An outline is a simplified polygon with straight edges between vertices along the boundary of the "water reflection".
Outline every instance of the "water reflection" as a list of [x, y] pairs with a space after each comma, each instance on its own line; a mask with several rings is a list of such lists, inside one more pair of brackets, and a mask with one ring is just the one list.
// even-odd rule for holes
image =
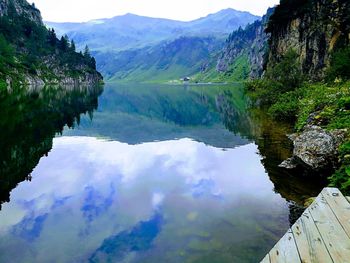
[[[261, 112], [247, 112], [247, 102], [240, 85], [228, 86], [197, 86], [185, 87], [128, 85], [130, 86], [107, 86], [97, 102], [101, 89], [52, 89], [2, 95], [3, 116], [16, 116], [16, 118], [1, 118], [2, 137], [1, 144], [1, 194], [9, 201], [9, 191], [26, 177], [32, 181], [19, 184], [11, 193], [11, 202], [4, 204], [0, 216], [0, 262], [237, 262], [258, 262], [285, 232], [297, 211], [292, 200], [297, 204], [316, 192], [318, 187], [304, 179], [299, 179], [276, 166], [290, 154], [290, 146], [284, 134], [291, 128], [274, 122]], [[52, 139], [58, 131], [63, 134]]]
[[[82, 118], [80, 126], [73, 130], [66, 130], [64, 135], [101, 137], [131, 144], [137, 144], [146, 142], [170, 140], [180, 138], [190, 138], [220, 148], [232, 148], [236, 146], [247, 144], [249, 141], [227, 130], [221, 120], [221, 116], [217, 109], [220, 102], [218, 95], [227, 88], [233, 97], [234, 107], [243, 112], [244, 101], [241, 86], [220, 87], [194, 86], [185, 88], [181, 86], [136, 85], [117, 86], [107, 85], [103, 94], [99, 99], [99, 107], [92, 122], [87, 118]], [[230, 120], [240, 125], [241, 119], [234, 118]]]
[[[187, 139], [171, 141], [147, 143], [134, 146], [114, 141], [105, 141], [87, 137], [63, 137], [55, 139], [53, 149], [47, 158], [43, 158], [33, 173], [33, 181], [29, 184], [21, 184], [12, 192], [12, 202], [5, 205], [0, 215], [1, 251], [0, 260], [6, 262], [11, 259], [16, 262], [40, 262], [58, 260], [62, 262], [80, 261], [103, 262], [107, 261], [128, 262], [153, 262], [157, 261], [188, 262], [227, 262], [238, 261], [253, 262], [263, 255], [288, 226], [288, 208], [285, 201], [271, 191], [273, 185], [267, 178], [260, 161], [256, 146], [252, 144], [224, 151]], [[14, 255], [10, 249], [13, 246], [22, 248]], [[250, 165], [241, 165], [243, 159]]]
[[65, 125], [72, 127], [76, 122], [79, 123], [81, 113], [87, 113], [91, 116], [93, 110], [97, 108], [97, 98], [101, 91], [101, 87], [88, 88], [56, 87], [48, 87], [38, 90], [28, 90], [18, 87], [10, 91], [6, 90], [0, 90], [0, 164], [0, 209], [2, 203], [9, 200], [9, 192], [20, 182], [26, 179], [31, 180], [30, 174], [42, 156], [46, 155], [52, 149], [52, 140], [56, 133], [62, 131]]

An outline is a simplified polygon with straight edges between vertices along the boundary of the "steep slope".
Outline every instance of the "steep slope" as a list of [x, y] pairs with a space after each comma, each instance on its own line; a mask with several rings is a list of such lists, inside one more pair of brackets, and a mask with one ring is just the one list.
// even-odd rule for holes
[[210, 36], [215, 35], [225, 38], [227, 34], [240, 26], [244, 26], [260, 18], [246, 12], [242, 12], [231, 9], [227, 9], [193, 21], [187, 22], [156, 18], [145, 17], [131, 14], [127, 14], [122, 16], [118, 16], [108, 19], [103, 19], [81, 23], [56, 23], [46, 22], [47, 26], [54, 28], [58, 34], [62, 35], [66, 34], [76, 41], [77, 47], [82, 48], [87, 44], [93, 51], [116, 51], [127, 50], [133, 48], [140, 48], [156, 44], [165, 40], [171, 40], [183, 36]]
[[326, 0], [282, 0], [280, 5], [276, 7], [276, 12], [272, 15], [267, 28], [267, 32], [271, 34], [269, 46], [270, 46], [268, 67], [272, 67], [278, 63], [288, 50], [293, 49], [298, 55], [298, 61], [302, 72], [312, 79], [321, 79], [324, 77], [326, 68], [330, 65], [330, 61], [333, 51], [334, 51], [349, 44], [350, 40], [350, 2], [346, 0], [324, 1]]
[[258, 20], [251, 24], [247, 25], [244, 29], [240, 28], [232, 32], [227, 39], [223, 48], [213, 59], [202, 66], [202, 71], [198, 74], [194, 76], [194, 81], [239, 81], [248, 78], [257, 78], [261, 76], [264, 66], [264, 60], [267, 50], [267, 46], [268, 36], [265, 32], [267, 22], [274, 9], [270, 8], [265, 16], [260, 20]]
[[40, 11], [24, 0], [0, 0], [0, 86], [8, 86], [14, 83], [23, 83], [39, 85], [50, 82], [71, 84], [76, 83], [96, 83], [102, 79], [101, 75], [96, 71], [95, 61], [87, 51], [84, 55], [75, 51], [75, 46], [66, 38], [62, 38], [58, 40], [54, 32], [46, 29], [41, 18]]
[[106, 80], [115, 81], [126, 81], [149, 82], [174, 80], [191, 75], [199, 71], [202, 63], [210, 58], [211, 54], [222, 47], [221, 41], [214, 38], [188, 37], [181, 37], [176, 40], [162, 43], [158, 45], [145, 48], [114, 53], [94, 53], [98, 62], [98, 67], [104, 75]]
[[249, 77], [254, 78], [260, 77], [263, 71], [264, 57], [267, 51], [267, 46], [268, 36], [265, 32], [266, 25], [270, 17], [274, 10], [273, 8], [269, 8], [267, 12], [263, 17], [262, 20], [256, 21], [252, 24], [248, 25], [244, 30], [240, 28], [239, 30], [233, 32], [226, 41], [226, 45], [218, 61], [216, 69], [220, 72], [230, 73], [229, 69], [231, 65], [235, 64], [236, 60], [240, 57], [246, 55], [248, 59], [249, 70]]
[[246, 87], [254, 101], [268, 109], [269, 114], [275, 118], [293, 123], [298, 133], [289, 136], [295, 145], [292, 157], [283, 162], [280, 166], [289, 169], [301, 169], [306, 175], [314, 175], [314, 181], [321, 181], [327, 177], [332, 186], [340, 189], [346, 194], [350, 194], [350, 179], [349, 175], [350, 167], [349, 157], [350, 151], [350, 139], [349, 135], [350, 119], [349, 105], [350, 97], [349, 85], [350, 77], [350, 2], [346, 0], [281, 0], [274, 13], [270, 18], [266, 31], [270, 35], [265, 74], [263, 78], [247, 83]]

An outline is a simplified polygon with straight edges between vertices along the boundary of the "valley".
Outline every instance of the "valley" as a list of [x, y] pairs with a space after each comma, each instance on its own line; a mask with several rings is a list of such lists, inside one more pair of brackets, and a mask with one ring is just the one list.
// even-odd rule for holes
[[46, 22], [46, 26], [54, 28], [58, 35], [66, 35], [74, 40], [78, 48], [83, 49], [87, 44], [96, 58], [98, 70], [104, 75], [105, 81], [118, 82], [145, 82], [162, 83], [172, 81], [178, 82], [182, 78], [194, 75], [204, 70], [210, 65], [215, 64], [229, 34], [234, 30], [252, 23], [260, 18], [251, 14], [231, 9], [227, 9], [193, 21], [186, 22], [145, 17], [129, 14], [108, 19], [103, 19], [82, 23], [56, 23]]
[[[53, 262], [194, 263], [259, 262], [302, 214], [305, 209], [325, 186], [337, 187], [345, 195], [350, 195], [350, 1], [294, 0], [268, 1], [235, 1], [225, 6], [224, 1], [179, 1], [164, 0], [165, 5], [134, 1], [52, 1], [0, 0], [0, 262], [29, 263]], [[128, 12], [116, 11], [116, 17], [94, 19], [97, 6], [102, 9], [126, 8]], [[176, 13], [179, 20], [136, 15], [148, 13], [162, 7], [160, 17], [167, 17], [166, 12]], [[61, 15], [59, 21], [78, 21], [81, 13], [90, 18], [85, 22], [49, 22], [53, 13]], [[328, 225], [326, 219], [306, 218], [316, 226]], [[341, 243], [350, 249], [350, 240], [345, 233]], [[198, 18], [190, 20], [180, 20], [184, 12]], [[331, 220], [339, 227], [338, 220], [330, 209]], [[338, 240], [330, 226], [325, 232]], [[216, 11], [206, 15], [204, 5]], [[278, 257], [284, 251], [276, 249], [272, 256]], [[42, 14], [35, 4], [43, 8]]]

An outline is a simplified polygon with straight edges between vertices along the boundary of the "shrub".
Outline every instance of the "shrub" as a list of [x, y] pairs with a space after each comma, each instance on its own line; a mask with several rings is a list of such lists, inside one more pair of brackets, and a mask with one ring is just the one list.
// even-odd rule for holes
[[332, 82], [339, 78], [343, 80], [349, 80], [350, 78], [350, 66], [349, 68], [350, 62], [350, 46], [347, 46], [347, 47], [340, 49], [333, 54], [332, 57], [330, 66], [326, 73], [328, 81]]
[[280, 83], [280, 89], [275, 91], [281, 93], [282, 93], [294, 90], [302, 85], [304, 79], [300, 65], [298, 61], [298, 54], [290, 48], [282, 58], [280, 62], [276, 64], [272, 67], [267, 70], [266, 74], [266, 78]]
[[341, 166], [329, 179], [330, 179], [331, 186], [336, 187], [337, 187], [345, 194], [349, 195], [350, 193], [350, 141], [348, 141], [341, 145], [339, 149]]
[[295, 121], [298, 113], [299, 107], [299, 102], [302, 92], [300, 88], [299, 90], [293, 91], [288, 92], [283, 94], [278, 98], [276, 103], [275, 103], [270, 107], [268, 111], [270, 115], [274, 118], [279, 120], [290, 121]]

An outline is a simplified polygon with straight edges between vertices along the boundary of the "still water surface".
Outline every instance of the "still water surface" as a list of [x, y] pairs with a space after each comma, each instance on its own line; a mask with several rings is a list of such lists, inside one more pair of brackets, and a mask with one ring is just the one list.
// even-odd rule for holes
[[[21, 110], [16, 116], [26, 116], [16, 121], [2, 120], [2, 126], [10, 131], [1, 136], [12, 138], [15, 134], [9, 127], [16, 127], [26, 120], [33, 125], [24, 125], [15, 142], [3, 143], [1, 173], [3, 186], [1, 195], [4, 202], [0, 214], [0, 262], [226, 262], [258, 262], [284, 233], [289, 226], [295, 204], [316, 193], [319, 187], [296, 178], [277, 167], [278, 163], [290, 154], [289, 144], [284, 135], [289, 128], [273, 122], [259, 113], [247, 113], [246, 101], [239, 85], [222, 87], [210, 86], [185, 87], [128, 85], [124, 86], [107, 85], [97, 101], [100, 90], [60, 90], [47, 88], [28, 101], [26, 93], [21, 102]], [[24, 169], [22, 163], [29, 160], [32, 165]], [[18, 173], [14, 182], [12, 170]], [[39, 100], [42, 104], [32, 106]]]

